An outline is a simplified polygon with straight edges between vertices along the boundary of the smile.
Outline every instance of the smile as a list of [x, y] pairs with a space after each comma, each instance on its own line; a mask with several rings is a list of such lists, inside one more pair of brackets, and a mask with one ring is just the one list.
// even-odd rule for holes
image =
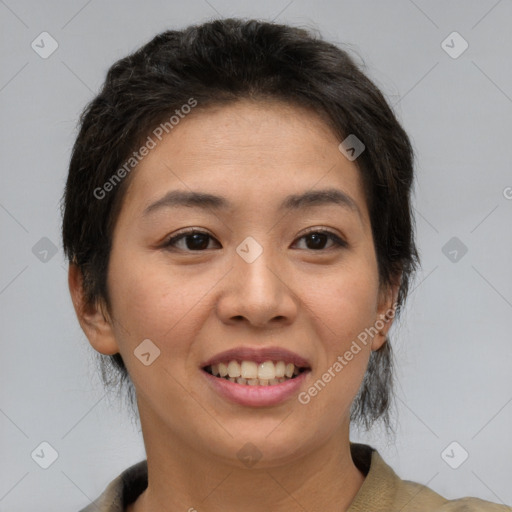
[[214, 355], [200, 364], [200, 369], [211, 391], [218, 397], [236, 404], [251, 407], [265, 407], [279, 405], [288, 401], [295, 397], [304, 389], [312, 371], [312, 365], [310, 361], [297, 353], [282, 347], [260, 347], [238, 346]]
[[237, 384], [252, 386], [271, 386], [280, 384], [288, 380], [293, 379], [306, 370], [306, 368], [297, 366], [294, 363], [282, 361], [275, 362], [270, 360], [259, 363], [253, 361], [247, 360], [237, 361], [236, 359], [206, 366], [204, 370], [212, 376], [221, 378]]

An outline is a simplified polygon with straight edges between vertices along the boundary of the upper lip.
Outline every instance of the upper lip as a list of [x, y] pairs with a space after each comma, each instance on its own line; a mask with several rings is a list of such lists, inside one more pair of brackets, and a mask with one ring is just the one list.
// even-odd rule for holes
[[232, 360], [243, 361], [253, 361], [259, 364], [268, 361], [283, 361], [287, 363], [292, 363], [298, 367], [310, 368], [310, 364], [306, 359], [291, 351], [280, 347], [272, 347], [254, 348], [245, 346], [241, 346], [218, 353], [201, 364], [201, 368], [223, 362], [228, 362]]

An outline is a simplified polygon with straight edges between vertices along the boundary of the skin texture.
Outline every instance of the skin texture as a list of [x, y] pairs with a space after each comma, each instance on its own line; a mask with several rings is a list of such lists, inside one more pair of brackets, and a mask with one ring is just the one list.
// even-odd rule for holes
[[[114, 233], [108, 280], [112, 309], [82, 304], [80, 272], [71, 264], [68, 283], [81, 326], [94, 349], [104, 354], [121, 353], [135, 386], [149, 468], [149, 487], [128, 510], [134, 512], [189, 510], [285, 511], [304, 509], [311, 511], [346, 510], [365, 479], [349, 456], [349, 409], [363, 378], [371, 351], [381, 347], [392, 320], [305, 406], [294, 396], [276, 406], [255, 408], [232, 403], [209, 388], [200, 364], [219, 352], [242, 345], [254, 347], [277, 346], [292, 350], [308, 360], [312, 369], [302, 390], [306, 390], [347, 350], [359, 334], [392, 309], [398, 289], [380, 289], [369, 215], [356, 163], [348, 161], [338, 149], [339, 141], [319, 117], [307, 110], [282, 104], [244, 100], [231, 105], [194, 112], [179, 123], [144, 159], [134, 172]], [[233, 204], [233, 210], [219, 211], [181, 206], [156, 210], [145, 218], [143, 210], [170, 190], [199, 191], [227, 197]], [[332, 187], [347, 193], [356, 204], [359, 212], [333, 204], [315, 206], [296, 211], [277, 211], [277, 206], [287, 195]], [[183, 238], [174, 249], [164, 246], [169, 237], [192, 226], [212, 235], [204, 240], [204, 250], [190, 250]], [[250, 235], [263, 247], [263, 254], [249, 264], [236, 253], [236, 247]], [[161, 350], [160, 356], [147, 367], [133, 354], [136, 347], [148, 337]], [[348, 247], [339, 247], [327, 238], [318, 250], [305, 233], [306, 229], [329, 230], [347, 242]], [[248, 469], [236, 454], [249, 441], [263, 454], [256, 465]]]

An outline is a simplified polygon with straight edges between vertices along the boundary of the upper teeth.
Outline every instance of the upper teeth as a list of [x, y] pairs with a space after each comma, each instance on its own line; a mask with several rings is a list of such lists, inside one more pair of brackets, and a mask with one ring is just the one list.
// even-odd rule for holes
[[283, 361], [274, 362], [269, 360], [259, 364], [253, 361], [242, 360], [240, 364], [237, 360], [232, 360], [228, 362], [222, 362], [218, 364], [211, 365], [212, 374], [216, 376], [236, 378], [268, 380], [286, 377], [290, 378], [299, 373], [299, 369], [292, 363], [286, 363]]

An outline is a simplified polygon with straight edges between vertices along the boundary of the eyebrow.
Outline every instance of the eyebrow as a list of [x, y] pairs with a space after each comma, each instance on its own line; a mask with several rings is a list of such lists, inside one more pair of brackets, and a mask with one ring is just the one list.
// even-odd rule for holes
[[[233, 209], [234, 205], [225, 197], [199, 192], [173, 190], [167, 193], [155, 202], [146, 207], [143, 212], [143, 217], [163, 208], [182, 207], [192, 207], [204, 209], [212, 209], [217, 211]], [[361, 212], [357, 204], [351, 197], [341, 190], [333, 188], [320, 190], [308, 191], [301, 194], [290, 195], [286, 197], [278, 207], [278, 211], [289, 210], [297, 210], [324, 205], [338, 205], [356, 213], [362, 218]]]

